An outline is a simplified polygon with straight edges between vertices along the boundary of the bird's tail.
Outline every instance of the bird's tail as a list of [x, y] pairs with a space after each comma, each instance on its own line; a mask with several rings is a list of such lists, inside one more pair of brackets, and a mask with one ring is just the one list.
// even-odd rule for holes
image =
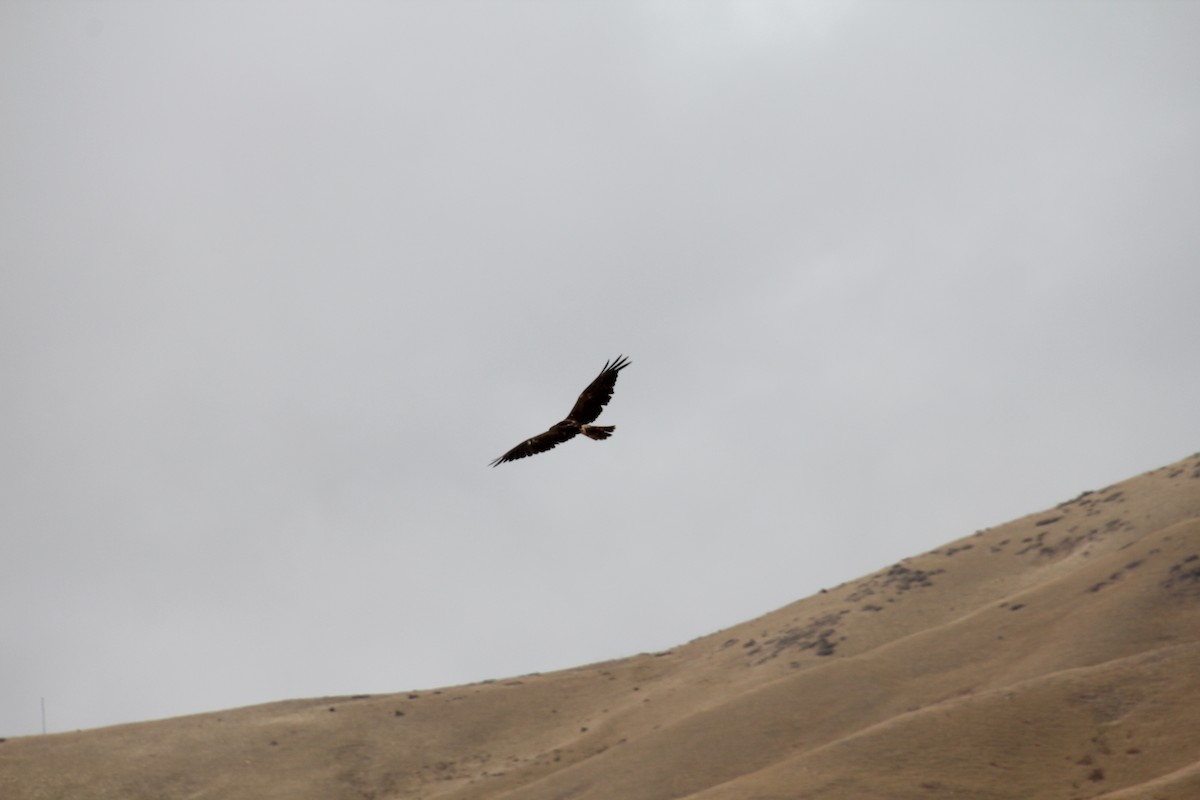
[[609, 438], [615, 429], [615, 426], [600, 426], [584, 425], [581, 432], [588, 437], [595, 440], [603, 440]]

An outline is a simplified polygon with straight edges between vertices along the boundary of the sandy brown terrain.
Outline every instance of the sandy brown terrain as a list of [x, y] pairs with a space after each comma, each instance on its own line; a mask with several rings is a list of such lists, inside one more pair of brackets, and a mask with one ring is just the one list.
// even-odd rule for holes
[[417, 693], [301, 700], [74, 733], [8, 739], [0, 745], [0, 799], [153, 800], [184, 798], [323, 800], [404, 798], [550, 800], [885, 798], [1192, 800], [1200, 797], [1200, 455], [941, 547], [676, 649], [559, 672]]

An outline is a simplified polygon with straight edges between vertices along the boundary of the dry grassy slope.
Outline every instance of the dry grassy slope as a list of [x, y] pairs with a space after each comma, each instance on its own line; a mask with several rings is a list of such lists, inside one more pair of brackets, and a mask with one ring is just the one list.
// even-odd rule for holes
[[12, 739], [0, 745], [0, 798], [113, 798], [329, 799], [394, 797], [624, 800], [687, 797], [703, 800], [790, 798], [1119, 798], [1123, 800], [1190, 800], [1200, 795], [1200, 455], [969, 537], [674, 650], [555, 673], [412, 694], [296, 701], [70, 734]]

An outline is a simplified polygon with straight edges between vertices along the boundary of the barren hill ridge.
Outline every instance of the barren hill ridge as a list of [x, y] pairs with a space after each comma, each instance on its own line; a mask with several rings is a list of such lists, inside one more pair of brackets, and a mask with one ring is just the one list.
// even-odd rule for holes
[[74, 733], [10, 739], [0, 744], [0, 797], [10, 800], [209, 800], [383, 800], [394, 798], [541, 800], [725, 800], [958, 798], [1180, 800], [1200, 799], [1200, 459], [1199, 455], [960, 540], [739, 625], [667, 651], [541, 675], [414, 693], [301, 700]]

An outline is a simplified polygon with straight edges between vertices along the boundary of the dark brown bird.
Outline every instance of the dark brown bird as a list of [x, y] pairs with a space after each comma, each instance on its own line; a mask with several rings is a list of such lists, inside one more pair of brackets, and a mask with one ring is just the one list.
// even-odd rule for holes
[[526, 440], [490, 463], [492, 467], [549, 450], [581, 433], [589, 438], [596, 440], [605, 440], [615, 431], [615, 426], [598, 426], [592, 425], [612, 396], [619, 371], [631, 363], [623, 356], [619, 356], [616, 360], [606, 363], [601, 372], [581, 394], [566, 418], [552, 426], [549, 430]]

